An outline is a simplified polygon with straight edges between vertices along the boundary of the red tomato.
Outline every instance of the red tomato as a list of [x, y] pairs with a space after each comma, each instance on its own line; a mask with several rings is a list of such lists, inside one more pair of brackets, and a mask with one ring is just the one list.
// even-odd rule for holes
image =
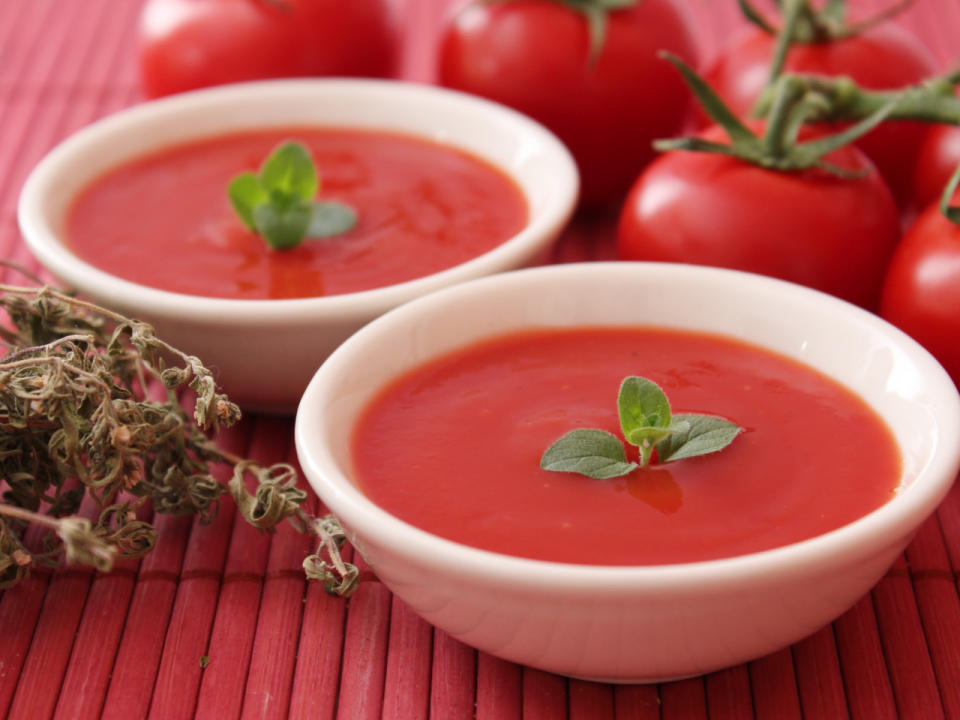
[[319, 75], [382, 76], [392, 73], [396, 54], [396, 35], [392, 15], [385, 0], [161, 0], [147, 0], [141, 15], [139, 29], [139, 65], [143, 89], [146, 95], [152, 97], [218, 84], [267, 78]]
[[936, 125], [930, 129], [916, 154], [912, 178], [912, 209], [919, 214], [933, 202], [939, 199], [952, 173], [960, 163], [960, 127], [949, 125]]
[[638, 172], [653, 156], [651, 140], [676, 135], [683, 125], [691, 96], [676, 70], [657, 56], [658, 49], [668, 49], [691, 63], [696, 56], [691, 34], [683, 17], [668, 0], [642, 0], [630, 8], [609, 12], [605, 39], [600, 56], [591, 61], [587, 22], [583, 14], [556, 0], [517, 0], [509, 2], [471, 4], [454, 17], [443, 33], [439, 57], [439, 79], [442, 84], [496, 100], [526, 113], [554, 131], [573, 153], [581, 173], [583, 205], [597, 206], [621, 199]]
[[[894, 23], [884, 23], [854, 36], [826, 43], [796, 45], [789, 50], [785, 71], [835, 76], [848, 75], [864, 88], [878, 90], [893, 89], [917, 83], [936, 73], [937, 65], [929, 51], [913, 36]], [[750, 28], [719, 56], [705, 74], [705, 78], [737, 114], [748, 115], [767, 80], [775, 39], [758, 28]], [[860, 139], [857, 144], [874, 162], [898, 199], [909, 198], [912, 159], [929, 126], [911, 122], [889, 122]]]
[[[881, 303], [881, 315], [902, 329], [927, 348], [947, 370], [956, 384], [960, 387], [960, 227], [946, 219], [935, 204], [925, 211], [907, 233], [895, 252], [884, 282]], [[960, 202], [960, 192], [954, 196], [954, 202]]]
[[[842, 178], [818, 169], [789, 172], [767, 170], [729, 156], [691, 152], [668, 152], [653, 162], [638, 179], [624, 205], [618, 228], [618, 253], [623, 259], [680, 262], [733, 268], [768, 275], [807, 285], [872, 309], [876, 303], [886, 266], [899, 236], [899, 221], [896, 206], [889, 190], [870, 161], [858, 148], [848, 146], [828, 155], [824, 160], [851, 170], [867, 172], [856, 179]], [[713, 141], [725, 138], [717, 127], [705, 133]]]

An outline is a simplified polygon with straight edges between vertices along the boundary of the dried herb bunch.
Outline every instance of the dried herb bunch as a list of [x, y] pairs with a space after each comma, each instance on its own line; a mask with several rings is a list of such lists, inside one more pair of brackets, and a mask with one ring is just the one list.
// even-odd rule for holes
[[[6, 353], [0, 364], [0, 588], [12, 587], [37, 564], [84, 563], [108, 571], [115, 557], [140, 557], [154, 547], [157, 533], [149, 523], [137, 518], [137, 509], [149, 499], [156, 513], [195, 514], [207, 521], [216, 513], [220, 496], [229, 490], [245, 520], [265, 530], [286, 519], [320, 539], [320, 549], [303, 563], [309, 577], [323, 580], [330, 591], [347, 595], [356, 586], [357, 569], [341, 561], [337, 551], [344, 536], [333, 520], [312, 518], [300, 507], [307, 495], [296, 486], [296, 472], [287, 464], [263, 466], [220, 450], [207, 434], [230, 424], [241, 418], [239, 408], [217, 390], [212, 373], [197, 359], [160, 340], [148, 324], [77, 299], [58, 289], [0, 285], [0, 305], [10, 320], [0, 331]], [[209, 463], [227, 463], [235, 468], [226, 489], [209, 472]], [[177, 392], [186, 385], [196, 393], [192, 420], [178, 402]], [[24, 543], [24, 533], [31, 524], [49, 528], [38, 547]], [[99, 510], [94, 521], [73, 516], [88, 495]], [[151, 400], [145, 390], [159, 379], [166, 399]], [[257, 479], [256, 493], [250, 493], [244, 481], [248, 474]]]

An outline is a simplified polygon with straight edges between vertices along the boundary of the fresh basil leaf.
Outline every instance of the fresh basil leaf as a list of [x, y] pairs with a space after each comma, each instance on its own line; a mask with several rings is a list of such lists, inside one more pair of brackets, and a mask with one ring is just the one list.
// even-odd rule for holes
[[251, 172], [246, 172], [238, 175], [232, 179], [228, 186], [228, 196], [233, 208], [246, 227], [256, 232], [256, 227], [254, 219], [254, 211], [255, 207], [268, 201], [268, 194], [264, 189], [257, 175]]
[[319, 183], [315, 166], [307, 149], [299, 143], [291, 141], [283, 144], [273, 151], [261, 168], [260, 181], [267, 191], [279, 193], [306, 201], [311, 201], [318, 191]]
[[618, 396], [618, 408], [621, 427], [625, 437], [629, 439], [635, 430], [643, 428], [669, 428], [671, 420], [671, 412], [669, 403], [664, 393], [656, 383], [641, 377], [632, 376], [624, 379], [621, 385]]
[[324, 201], [322, 202], [314, 202], [311, 207], [311, 214], [308, 228], [306, 233], [307, 237], [316, 238], [324, 238], [344, 233], [356, 226], [357, 218], [356, 210], [346, 204], [334, 201]]
[[688, 428], [684, 431], [673, 433], [665, 437], [656, 444], [659, 462], [668, 462], [716, 452], [730, 444], [743, 428], [727, 420], [716, 416], [680, 413], [674, 416], [674, 421], [688, 424]]
[[273, 204], [260, 204], [254, 210], [255, 229], [267, 242], [273, 249], [282, 250], [294, 247], [302, 241], [310, 221], [311, 210], [309, 204], [303, 203], [279, 211]]
[[597, 479], [607, 479], [627, 474], [636, 467], [635, 463], [627, 462], [624, 447], [621, 441], [611, 433], [596, 429], [577, 429], [567, 433], [548, 447], [541, 458], [540, 467], [546, 470], [561, 472], [575, 472]]

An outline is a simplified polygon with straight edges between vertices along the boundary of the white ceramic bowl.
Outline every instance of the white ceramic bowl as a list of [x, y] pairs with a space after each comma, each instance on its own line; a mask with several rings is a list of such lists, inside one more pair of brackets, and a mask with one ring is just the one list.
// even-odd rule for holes
[[[535, 263], [542, 258], [568, 219], [577, 199], [578, 179], [575, 166], [565, 147], [547, 130], [521, 114], [491, 102], [452, 91], [417, 84], [366, 80], [307, 79], [250, 83], [197, 91], [137, 105], [86, 127], [55, 148], [35, 168], [22, 190], [18, 212], [21, 230], [32, 252], [54, 275], [83, 294], [118, 311], [151, 321], [164, 339], [215, 368], [230, 397], [249, 408], [292, 412], [314, 370], [340, 342], [374, 317], [410, 299], [462, 281]], [[526, 195], [530, 220], [521, 232], [487, 253], [459, 265], [425, 277], [382, 288], [338, 296], [284, 300], [236, 300], [190, 296], [142, 286], [104, 272], [76, 257], [64, 243], [64, 216], [76, 194], [100, 174], [131, 159], [179, 143], [238, 130], [298, 126], [331, 126], [393, 131], [437, 140], [485, 159], [512, 177]]]
[[[523, 270], [467, 283], [414, 301], [379, 318], [344, 343], [319, 370], [305, 392], [296, 420], [296, 442], [301, 465], [313, 488], [346, 528], [349, 538], [383, 582], [425, 619], [468, 644], [507, 659], [562, 674], [612, 681], [655, 681], [703, 673], [756, 658], [803, 638], [842, 614], [878, 581], [947, 492], [960, 467], [960, 397], [946, 373], [923, 348], [880, 318], [828, 295], [778, 280], [715, 268], [645, 263], [595, 263]], [[812, 539], [768, 551], [724, 559], [677, 565], [622, 567], [569, 565], [511, 557], [460, 545], [411, 526], [375, 506], [353, 483], [348, 443], [357, 414], [387, 381], [409, 368], [478, 339], [527, 328], [649, 324], [720, 333], [794, 357], [840, 381], [864, 398], [889, 423], [902, 452], [905, 467], [895, 498], [854, 523]]]

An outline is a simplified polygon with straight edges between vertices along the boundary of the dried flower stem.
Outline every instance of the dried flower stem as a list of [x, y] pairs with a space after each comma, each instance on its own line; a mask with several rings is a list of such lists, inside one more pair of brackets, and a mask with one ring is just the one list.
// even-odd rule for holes
[[[111, 569], [117, 551], [115, 547], [105, 542], [94, 533], [90, 521], [83, 518], [74, 517], [62, 518], [54, 518], [0, 502], [0, 515], [36, 524], [44, 525], [54, 530], [63, 543], [67, 563], [91, 565], [97, 569], [105, 572]], [[21, 556], [14, 561], [21, 567], [30, 564]]]
[[[320, 540], [316, 552], [304, 559], [303, 566], [308, 578], [322, 581], [328, 592], [345, 597], [351, 595], [358, 586], [361, 578], [357, 567], [343, 560], [340, 551], [346, 537], [336, 518], [331, 514], [318, 518], [312, 516], [303, 509], [297, 499], [306, 495], [295, 487], [296, 477], [292, 467], [285, 465], [276, 465], [271, 468], [253, 468], [249, 462], [227, 451], [212, 447], [211, 452], [217, 453], [223, 461], [234, 465], [235, 472], [229, 486], [240, 510], [255, 518], [270, 518], [273, 524], [279, 521], [280, 516], [287, 518], [299, 530], [315, 536]], [[242, 480], [243, 474], [253, 471], [259, 482], [257, 494], [251, 496]]]
[[[153, 526], [137, 519], [136, 509], [149, 499], [155, 512], [196, 513], [205, 521], [216, 513], [220, 496], [229, 490], [245, 520], [266, 531], [288, 517], [300, 530], [317, 534], [332, 560], [330, 590], [346, 593], [352, 588], [351, 567], [338, 557], [336, 533], [301, 509], [307, 494], [298, 488], [295, 469], [283, 463], [266, 467], [219, 449], [206, 433], [237, 422], [241, 411], [218, 391], [212, 373], [196, 358], [157, 338], [151, 326], [49, 287], [32, 288], [0, 284], [0, 306], [11, 322], [0, 326], [0, 345], [8, 349], [0, 363], [0, 476], [6, 487], [0, 502], [0, 589], [17, 583], [37, 563], [54, 564], [61, 558], [108, 570], [115, 556], [137, 557], [149, 551], [157, 540]], [[23, 545], [23, 533], [30, 522], [54, 531], [36, 552]], [[186, 385], [196, 392], [192, 422], [179, 404], [176, 392]], [[225, 488], [209, 472], [209, 463], [232, 464], [235, 473]], [[73, 517], [85, 496], [91, 496], [100, 511], [96, 521]], [[160, 381], [166, 390], [166, 402], [143, 397], [152, 381]], [[256, 479], [256, 492], [247, 491], [246, 477]]]
[[[303, 521], [319, 539], [320, 543], [315, 553], [307, 557], [302, 564], [308, 578], [323, 581], [326, 591], [342, 596], [348, 596], [356, 590], [361, 580], [359, 570], [355, 565], [343, 561], [340, 550], [346, 537], [336, 518], [332, 515], [327, 515], [321, 518], [310, 518], [304, 514]], [[325, 551], [329, 562], [322, 558]]]

